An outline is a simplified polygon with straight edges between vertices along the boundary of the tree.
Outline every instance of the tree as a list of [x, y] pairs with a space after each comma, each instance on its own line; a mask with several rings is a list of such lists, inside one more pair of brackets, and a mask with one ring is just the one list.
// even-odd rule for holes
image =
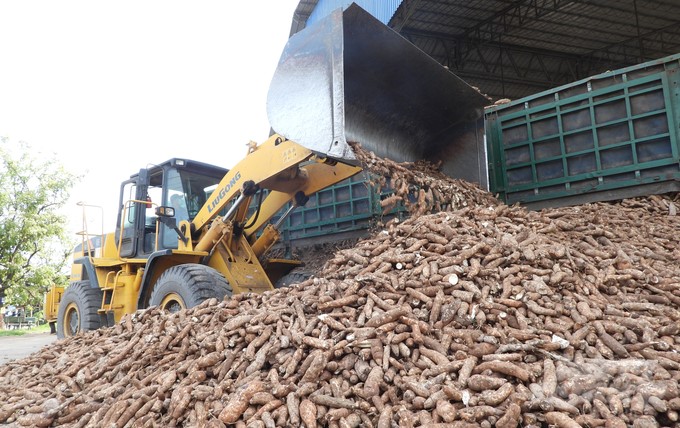
[[63, 270], [70, 255], [72, 239], [66, 239], [66, 217], [58, 212], [65, 204], [77, 177], [65, 170], [63, 166], [53, 159], [42, 160], [30, 154], [30, 146], [23, 144], [11, 146], [7, 138], [0, 137], [0, 303], [37, 308], [41, 306], [44, 293], [52, 283], [64, 284], [65, 280]]

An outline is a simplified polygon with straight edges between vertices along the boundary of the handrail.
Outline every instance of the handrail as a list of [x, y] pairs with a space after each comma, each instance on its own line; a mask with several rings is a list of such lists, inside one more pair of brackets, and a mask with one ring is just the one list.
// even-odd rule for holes
[[[92, 264], [93, 260], [93, 254], [95, 249], [90, 238], [99, 236], [102, 241], [99, 247], [103, 246], [104, 229], [103, 228], [103, 206], [88, 204], [82, 201], [80, 201], [75, 204], [82, 207], [82, 223], [83, 231], [76, 233], [82, 236], [81, 241], [81, 250], [83, 254], [87, 253], [87, 257]], [[100, 235], [89, 233], [88, 229], [87, 212], [87, 207], [100, 209], [101, 215], [101, 231]], [[88, 252], [84, 252], [86, 248]]]

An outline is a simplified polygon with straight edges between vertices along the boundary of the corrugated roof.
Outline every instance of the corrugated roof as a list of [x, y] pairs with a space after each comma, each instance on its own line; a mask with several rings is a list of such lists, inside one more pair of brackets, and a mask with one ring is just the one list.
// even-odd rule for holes
[[[680, 1], [674, 0], [404, 0], [388, 24], [424, 51], [472, 85], [495, 98], [518, 98], [581, 79], [594, 74], [656, 59], [680, 52]], [[318, 1], [302, 0], [297, 8], [291, 34], [302, 29]]]
[[308, 24], [312, 24], [328, 15], [333, 11], [340, 8], [346, 9], [354, 2], [384, 24], [388, 23], [403, 0], [318, 0], [316, 5], [308, 20]]
[[314, 10], [319, 0], [301, 0], [298, 5], [294, 13], [293, 19], [291, 25], [291, 29], [290, 34], [291, 36], [301, 30], [304, 29], [310, 16]]

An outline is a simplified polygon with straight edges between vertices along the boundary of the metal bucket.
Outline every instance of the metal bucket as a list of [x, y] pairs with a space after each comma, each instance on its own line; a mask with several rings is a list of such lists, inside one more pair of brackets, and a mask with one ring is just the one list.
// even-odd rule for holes
[[345, 12], [339, 10], [292, 36], [285, 47], [269, 88], [267, 104], [268, 117], [273, 131], [318, 153], [348, 163], [357, 163], [354, 154], [347, 142], [356, 142], [380, 156], [399, 161], [412, 161], [423, 159], [447, 162], [441, 156], [450, 156], [452, 140], [448, 135], [459, 124], [478, 120], [483, 115], [483, 107], [489, 102], [481, 94], [404, 38], [353, 3]]

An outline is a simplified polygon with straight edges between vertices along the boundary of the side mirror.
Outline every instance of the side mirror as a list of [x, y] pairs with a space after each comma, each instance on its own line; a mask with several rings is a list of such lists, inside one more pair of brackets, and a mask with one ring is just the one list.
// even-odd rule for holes
[[175, 210], [173, 207], [167, 206], [158, 206], [155, 211], [156, 216], [161, 217], [167, 218], [168, 217], [174, 217], [175, 215]]
[[165, 206], [160, 206], [156, 208], [155, 213], [161, 223], [165, 225], [174, 230], [185, 245], [188, 243], [188, 239], [181, 231], [177, 226], [177, 222], [175, 217], [175, 210], [173, 207]]

